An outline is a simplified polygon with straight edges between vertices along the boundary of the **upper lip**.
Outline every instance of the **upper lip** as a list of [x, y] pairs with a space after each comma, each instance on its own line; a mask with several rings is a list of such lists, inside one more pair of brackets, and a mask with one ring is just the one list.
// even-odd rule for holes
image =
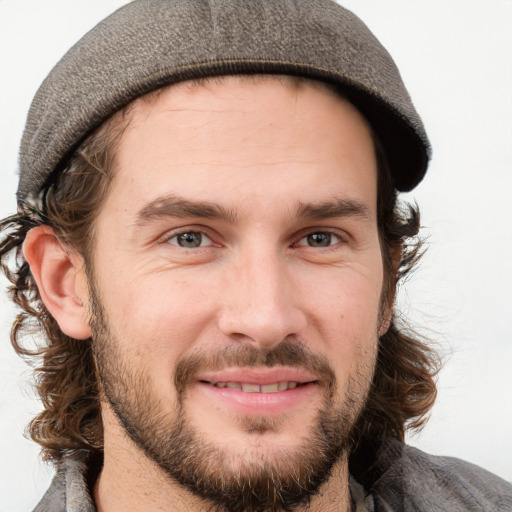
[[262, 367], [254, 367], [249, 368], [230, 368], [218, 371], [203, 372], [196, 377], [198, 381], [207, 382], [214, 384], [221, 382], [236, 382], [261, 385], [272, 384], [278, 382], [291, 382], [304, 383], [318, 381], [317, 377], [303, 369], [287, 367], [274, 367], [270, 368]]

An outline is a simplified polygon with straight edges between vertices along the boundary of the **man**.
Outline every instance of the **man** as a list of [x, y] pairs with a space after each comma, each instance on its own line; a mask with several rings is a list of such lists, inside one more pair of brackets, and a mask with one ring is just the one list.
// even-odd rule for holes
[[[404, 244], [419, 230], [416, 211], [397, 212], [394, 189], [409, 190], [423, 178], [429, 153], [428, 140], [391, 59], [364, 26], [349, 13], [330, 2], [180, 2], [139, 0], [113, 15], [82, 40], [58, 65], [37, 94], [21, 145], [20, 215], [6, 221], [2, 255], [23, 244], [23, 255], [12, 277], [17, 286], [16, 301], [44, 327], [48, 340], [39, 389], [47, 409], [32, 422], [32, 434], [60, 472], [37, 510], [201, 510], [213, 507], [229, 510], [348, 510], [508, 510], [512, 493], [506, 483], [459, 461], [432, 458], [402, 445], [405, 425], [420, 426], [435, 397], [436, 356], [427, 346], [402, 334], [392, 321], [396, 276], [408, 272], [419, 250]], [[15, 329], [14, 338], [21, 348], [21, 322]]]

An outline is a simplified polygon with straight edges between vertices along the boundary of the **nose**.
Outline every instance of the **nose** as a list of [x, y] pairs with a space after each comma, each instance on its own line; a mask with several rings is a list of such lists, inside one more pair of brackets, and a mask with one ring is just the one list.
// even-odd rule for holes
[[277, 257], [264, 256], [256, 257], [247, 258], [235, 269], [230, 270], [223, 293], [224, 295], [223, 306], [219, 314], [219, 328], [223, 334], [235, 340], [250, 343], [259, 348], [270, 348], [278, 344], [289, 336], [300, 335], [306, 324], [306, 314], [300, 306], [298, 296], [294, 293], [293, 278], [290, 268]]

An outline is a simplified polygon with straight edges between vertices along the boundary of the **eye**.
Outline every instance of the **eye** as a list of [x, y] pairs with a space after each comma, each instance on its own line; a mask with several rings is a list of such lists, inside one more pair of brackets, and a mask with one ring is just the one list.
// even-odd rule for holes
[[331, 232], [325, 231], [320, 231], [311, 233], [300, 239], [297, 245], [302, 246], [307, 246], [315, 248], [331, 247], [331, 246], [339, 243], [342, 241], [341, 237]]
[[168, 243], [172, 245], [176, 245], [185, 248], [190, 249], [207, 246], [212, 243], [211, 239], [205, 234], [201, 232], [197, 231], [186, 231], [184, 232], [176, 233], [168, 239]]

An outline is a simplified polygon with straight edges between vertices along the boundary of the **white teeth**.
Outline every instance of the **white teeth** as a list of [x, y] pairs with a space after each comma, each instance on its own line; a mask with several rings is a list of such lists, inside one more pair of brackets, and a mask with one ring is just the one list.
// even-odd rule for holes
[[260, 385], [248, 383], [232, 382], [218, 382], [212, 385], [219, 388], [225, 388], [241, 390], [245, 392], [255, 392], [272, 393], [280, 391], [285, 391], [289, 389], [295, 389], [299, 383], [291, 381], [290, 382], [284, 381], [285, 382], [271, 383], [273, 384]]
[[259, 385], [251, 384], [245, 384], [245, 383], [241, 385], [242, 391], [247, 392], [260, 392], [261, 390]]

